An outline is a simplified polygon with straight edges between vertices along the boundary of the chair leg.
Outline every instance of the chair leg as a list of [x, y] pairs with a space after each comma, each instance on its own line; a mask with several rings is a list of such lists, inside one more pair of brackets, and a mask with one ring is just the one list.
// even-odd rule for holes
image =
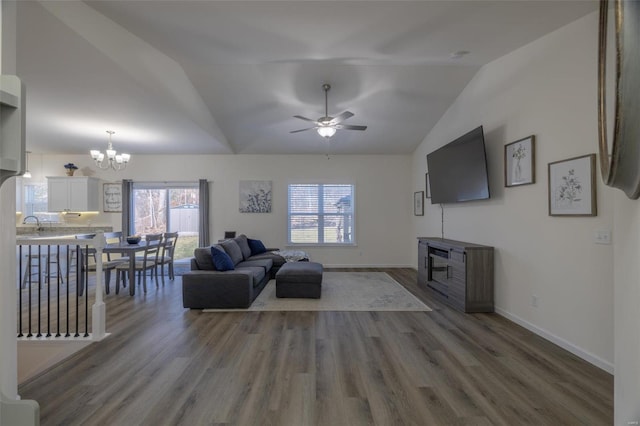
[[174, 280], [175, 278], [174, 270], [174, 266], [173, 261], [170, 261], [168, 264], [168, 268], [170, 280]]
[[26, 288], [27, 286], [28, 277], [32, 276], [31, 275], [31, 257], [27, 255], [27, 265], [26, 265], [22, 281], [22, 288]]
[[79, 296], [83, 296], [84, 290], [86, 284], [85, 284], [88, 280], [88, 271], [82, 271], [81, 269], [79, 287], [77, 290], [77, 292]]
[[116, 294], [119, 294], [120, 287], [120, 283], [122, 280], [122, 287], [125, 288], [126, 286], [126, 271], [118, 271], [116, 275]]
[[158, 266], [160, 266], [161, 271], [160, 272], [160, 276], [162, 280], [162, 281], [164, 285], [164, 263], [161, 263], [160, 265], [156, 265], [154, 268], [156, 279], [156, 287], [158, 287]]
[[57, 266], [58, 276], [60, 279], [61, 284], [64, 284], [64, 275], [62, 273], [61, 267], [59, 262], [56, 261]]
[[110, 294], [110, 283], [111, 273], [110, 269], [106, 269], [105, 272], [105, 281], [104, 286], [105, 284], [105, 290], [106, 294]]

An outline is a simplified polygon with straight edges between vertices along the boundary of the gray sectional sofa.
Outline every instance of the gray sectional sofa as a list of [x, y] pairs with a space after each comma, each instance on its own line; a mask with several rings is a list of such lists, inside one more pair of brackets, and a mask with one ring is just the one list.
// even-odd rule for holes
[[269, 249], [265, 252], [257, 254], [251, 252], [248, 239], [244, 234], [235, 238], [226, 240], [214, 246], [216, 249], [224, 251], [231, 259], [233, 266], [232, 270], [218, 270], [214, 263], [211, 247], [201, 247], [195, 249], [194, 256], [191, 260], [191, 270], [182, 276], [183, 294], [183, 307], [194, 309], [219, 308], [248, 308], [266, 285], [270, 278], [274, 278], [276, 273], [285, 262], [283, 257], [270, 251], [277, 249]]

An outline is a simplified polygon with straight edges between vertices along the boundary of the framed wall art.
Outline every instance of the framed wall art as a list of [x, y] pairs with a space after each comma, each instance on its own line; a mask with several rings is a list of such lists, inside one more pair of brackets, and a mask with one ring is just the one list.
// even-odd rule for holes
[[103, 183], [103, 212], [122, 212], [122, 185], [119, 183]]
[[272, 181], [239, 181], [239, 213], [270, 213], [272, 208]]
[[595, 175], [596, 153], [554, 162], [548, 164], [549, 196], [549, 216], [597, 216], [596, 195], [596, 180]]
[[424, 214], [424, 191], [417, 191], [419, 192], [414, 192], [414, 215], [417, 216], [423, 216]]
[[535, 183], [535, 137], [532, 135], [508, 144], [504, 148], [504, 169], [505, 187], [517, 186], [531, 184]]

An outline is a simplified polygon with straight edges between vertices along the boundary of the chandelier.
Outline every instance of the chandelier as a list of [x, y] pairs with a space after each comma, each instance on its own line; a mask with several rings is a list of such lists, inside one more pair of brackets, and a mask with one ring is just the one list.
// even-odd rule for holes
[[131, 158], [130, 154], [125, 153], [117, 154], [116, 150], [113, 149], [111, 138], [115, 131], [106, 130], [109, 135], [108, 146], [106, 150], [106, 155], [98, 150], [91, 150], [90, 154], [95, 163], [96, 166], [101, 169], [108, 169], [110, 168], [117, 171], [124, 169]]

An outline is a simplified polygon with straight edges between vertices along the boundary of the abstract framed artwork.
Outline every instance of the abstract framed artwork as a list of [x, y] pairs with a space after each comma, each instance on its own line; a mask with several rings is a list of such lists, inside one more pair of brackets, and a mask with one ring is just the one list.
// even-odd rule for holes
[[239, 213], [270, 213], [272, 208], [272, 181], [239, 181]]
[[505, 187], [517, 186], [531, 184], [535, 183], [535, 136], [532, 135], [505, 145], [504, 150], [504, 171]]
[[419, 192], [414, 192], [414, 215], [417, 216], [423, 216], [424, 214], [424, 191], [417, 191]]
[[549, 216], [597, 216], [595, 167], [596, 163], [596, 154], [586, 155], [554, 162], [548, 164], [548, 174]]

